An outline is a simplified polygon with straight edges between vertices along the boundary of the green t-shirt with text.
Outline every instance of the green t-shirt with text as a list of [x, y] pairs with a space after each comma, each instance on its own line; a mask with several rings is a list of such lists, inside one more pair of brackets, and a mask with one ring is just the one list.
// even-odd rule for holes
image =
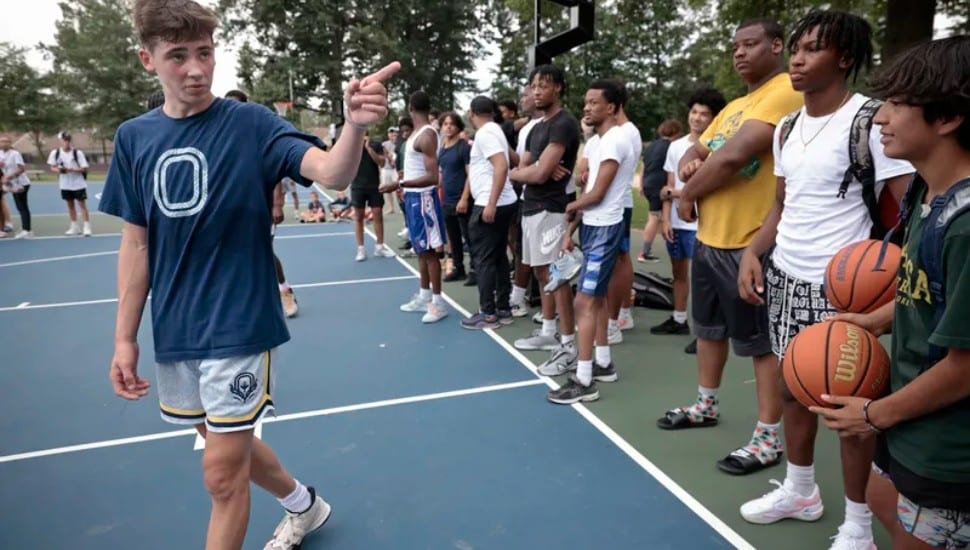
[[[898, 277], [893, 329], [891, 379], [891, 390], [896, 393], [928, 368], [929, 343], [945, 348], [970, 349], [970, 214], [964, 214], [951, 223], [944, 238], [943, 253], [943, 269], [946, 301], [943, 315], [935, 330], [931, 330], [935, 311], [930, 294], [928, 277], [921, 264], [919, 251], [926, 221], [921, 212], [928, 214], [928, 207], [923, 206], [926, 191], [924, 188], [910, 218], [903, 247], [903, 256]], [[936, 481], [970, 483], [970, 397], [959, 402], [930, 414], [894, 426], [887, 434], [891, 455], [898, 462], [917, 475]], [[965, 373], [970, 376], [969, 363]]]

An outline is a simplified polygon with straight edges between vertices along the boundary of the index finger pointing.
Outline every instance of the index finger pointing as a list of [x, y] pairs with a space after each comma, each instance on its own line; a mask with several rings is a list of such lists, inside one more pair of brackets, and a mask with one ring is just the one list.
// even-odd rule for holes
[[381, 82], [385, 81], [402, 68], [399, 61], [394, 61], [376, 72], [362, 79], [361, 84], [363, 86], [373, 82]]

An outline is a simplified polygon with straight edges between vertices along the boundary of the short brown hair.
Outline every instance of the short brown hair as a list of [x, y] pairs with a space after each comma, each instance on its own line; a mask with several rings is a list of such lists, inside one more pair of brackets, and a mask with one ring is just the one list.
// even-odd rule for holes
[[682, 125], [677, 119], [669, 119], [662, 122], [657, 129], [657, 134], [662, 137], [671, 138], [682, 133]]
[[134, 25], [139, 39], [143, 47], [151, 50], [160, 40], [174, 43], [207, 38], [211, 38], [219, 22], [217, 15], [211, 10], [191, 0], [135, 0], [133, 11]]

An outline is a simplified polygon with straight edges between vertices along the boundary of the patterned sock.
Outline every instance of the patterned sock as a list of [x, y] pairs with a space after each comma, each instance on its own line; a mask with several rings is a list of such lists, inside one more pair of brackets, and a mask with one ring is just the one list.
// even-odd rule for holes
[[718, 407], [717, 388], [706, 388], [702, 386], [698, 386], [698, 397], [694, 404], [684, 410], [692, 422], [700, 422], [705, 418], [718, 418], [719, 414]]
[[771, 462], [777, 459], [782, 450], [782, 443], [778, 432], [781, 423], [768, 424], [758, 421], [750, 442], [743, 448], [758, 458], [763, 464]]

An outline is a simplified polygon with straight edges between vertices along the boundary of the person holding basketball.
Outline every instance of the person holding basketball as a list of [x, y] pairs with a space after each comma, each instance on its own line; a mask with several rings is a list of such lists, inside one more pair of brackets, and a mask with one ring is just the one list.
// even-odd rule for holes
[[[165, 93], [165, 105], [121, 124], [116, 133], [113, 155], [99, 209], [124, 220], [118, 263], [119, 295], [114, 354], [108, 374], [116, 395], [134, 401], [147, 395], [150, 383], [138, 375], [139, 346], [136, 340], [150, 289], [158, 397], [164, 421], [193, 426], [207, 440], [202, 461], [203, 479], [212, 504], [205, 546], [208, 550], [242, 548], [250, 516], [250, 481], [274, 494], [286, 512], [265, 548], [279, 550], [297, 548], [307, 534], [321, 527], [330, 517], [332, 507], [284, 469], [272, 448], [254, 436], [254, 427], [274, 406], [270, 381], [277, 347], [290, 340], [275, 282], [270, 224], [274, 185], [285, 175], [308, 187], [314, 180], [329, 188], [344, 189], [355, 173], [365, 129], [387, 115], [385, 81], [401, 67], [396, 62], [361, 80], [353, 80], [345, 87], [346, 125], [332, 152], [323, 151], [320, 139], [298, 132], [292, 125], [263, 106], [217, 98], [210, 91], [215, 64], [213, 36], [219, 20], [212, 11], [191, 0], [135, 0], [133, 8], [134, 25], [141, 45], [138, 55], [145, 69], [157, 74]], [[244, 213], [250, 223], [238, 223]]]
[[[802, 330], [835, 314], [822, 288], [826, 268], [833, 255], [848, 244], [868, 239], [873, 223], [864, 199], [863, 183], [854, 180], [842, 193], [843, 181], [851, 167], [850, 150], [853, 124], [870, 98], [850, 92], [848, 79], [871, 65], [873, 50], [870, 24], [858, 16], [836, 11], [813, 11], [798, 22], [788, 41], [791, 85], [804, 94], [804, 106], [776, 127], [774, 137], [774, 173], [778, 180], [775, 201], [756, 236], [742, 256], [738, 284], [740, 296], [753, 305], [767, 304], [772, 352], [781, 360], [789, 341]], [[740, 507], [742, 518], [758, 525], [790, 518], [813, 522], [823, 514], [823, 507], [815, 477], [813, 461], [817, 416], [795, 399], [782, 380], [783, 414], [788, 465], [786, 478], [776, 489]], [[871, 438], [848, 437], [840, 439], [847, 513], [831, 548], [868, 550], [872, 545], [871, 515], [864, 498], [873, 449]], [[879, 140], [879, 127], [873, 127], [866, 139], [872, 159], [876, 181], [885, 183], [883, 191], [901, 198], [914, 169], [908, 162], [886, 158]]]
[[881, 126], [881, 139], [886, 156], [910, 161], [919, 173], [907, 193], [900, 231], [906, 229], [895, 303], [867, 315], [841, 316], [877, 334], [892, 330], [890, 394], [878, 400], [838, 396], [824, 396], [836, 409], [811, 408], [825, 419], [826, 425], [844, 437], [879, 435], [885, 444], [877, 451], [870, 485], [867, 497], [873, 510], [889, 512], [880, 518], [893, 535], [893, 549], [970, 548], [970, 344], [967, 327], [970, 317], [970, 226], [967, 203], [970, 192], [970, 37], [961, 35], [916, 46], [896, 57], [875, 79], [872, 90], [886, 100], [873, 121]]

